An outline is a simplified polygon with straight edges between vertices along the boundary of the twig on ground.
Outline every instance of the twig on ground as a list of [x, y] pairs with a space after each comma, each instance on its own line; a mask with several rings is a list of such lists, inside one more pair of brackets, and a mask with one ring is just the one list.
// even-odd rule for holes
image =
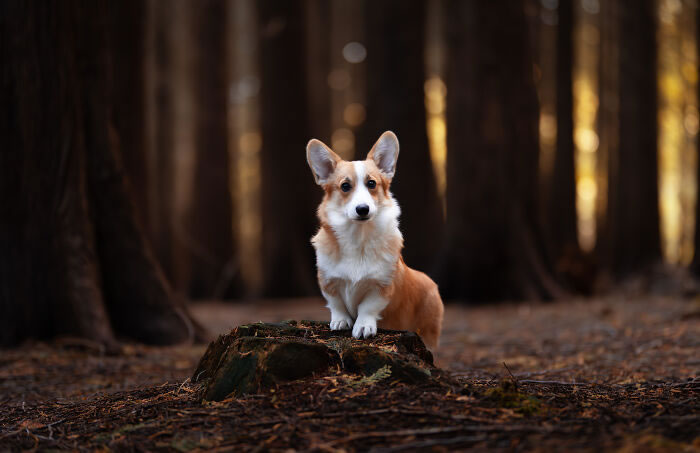
[[513, 374], [505, 362], [503, 362], [504, 367], [505, 367], [509, 374], [514, 385], [516, 390], [518, 389], [518, 381], [516, 377]]
[[523, 383], [538, 384], [564, 385], [565, 386], [578, 386], [589, 385], [588, 383], [580, 382], [569, 382], [550, 380], [520, 380], [519, 382]]

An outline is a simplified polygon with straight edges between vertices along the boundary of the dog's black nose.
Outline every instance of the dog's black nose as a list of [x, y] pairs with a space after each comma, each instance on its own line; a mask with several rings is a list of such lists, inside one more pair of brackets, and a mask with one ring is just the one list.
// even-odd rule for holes
[[356, 207], [356, 211], [358, 215], [364, 217], [368, 215], [370, 207], [366, 204], [361, 204]]

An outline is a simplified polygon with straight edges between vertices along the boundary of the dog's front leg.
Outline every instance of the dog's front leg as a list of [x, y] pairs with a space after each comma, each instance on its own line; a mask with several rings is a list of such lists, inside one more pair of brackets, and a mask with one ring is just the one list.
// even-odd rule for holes
[[358, 306], [358, 315], [353, 328], [353, 337], [358, 338], [368, 338], [377, 334], [377, 321], [381, 319], [381, 313], [388, 304], [388, 301], [381, 296], [378, 290], [372, 290]]
[[337, 330], [350, 329], [353, 324], [353, 319], [349, 314], [345, 305], [339, 297], [330, 295], [323, 291], [322, 290], [323, 295], [327, 302], [327, 306], [331, 313], [331, 319], [330, 326], [331, 330]]

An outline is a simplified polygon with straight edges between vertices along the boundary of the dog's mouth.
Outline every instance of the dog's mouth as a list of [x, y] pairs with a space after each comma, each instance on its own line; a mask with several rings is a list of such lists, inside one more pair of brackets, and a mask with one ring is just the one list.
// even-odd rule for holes
[[371, 219], [371, 216], [367, 215], [368, 216], [362, 216], [354, 217], [351, 219], [357, 221], [361, 222], [365, 222]]

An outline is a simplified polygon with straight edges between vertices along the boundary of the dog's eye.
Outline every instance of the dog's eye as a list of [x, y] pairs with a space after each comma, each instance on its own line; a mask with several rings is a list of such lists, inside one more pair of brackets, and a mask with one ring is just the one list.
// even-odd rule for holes
[[352, 187], [350, 183], [346, 182], [345, 182], [341, 184], [341, 189], [343, 192], [347, 192], [351, 190]]
[[376, 186], [376, 181], [372, 180], [369, 180], [367, 183], [367, 187], [370, 189], [374, 189]]

